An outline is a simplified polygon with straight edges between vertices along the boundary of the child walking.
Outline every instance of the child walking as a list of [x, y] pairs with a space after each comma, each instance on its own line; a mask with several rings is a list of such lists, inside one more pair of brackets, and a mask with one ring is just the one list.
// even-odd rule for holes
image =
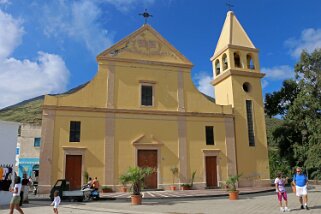
[[10, 191], [11, 192], [13, 193], [13, 196], [10, 202], [10, 212], [8, 213], [12, 214], [14, 213], [14, 209], [19, 210], [17, 211], [21, 214], [24, 214], [23, 210], [21, 209], [19, 203], [20, 205], [20, 200], [23, 200], [20, 197], [21, 188], [22, 188], [21, 182], [21, 178], [18, 176], [15, 177], [14, 188], [11, 188]]
[[57, 192], [56, 190], [54, 193], [54, 199], [52, 203], [50, 204], [54, 206], [54, 207], [53, 209], [55, 214], [58, 214], [58, 207], [61, 201], [59, 194], [58, 190]]
[[[279, 172], [277, 175], [277, 179], [276, 177], [274, 184], [275, 183], [276, 190], [280, 207], [280, 211], [283, 212], [288, 212], [291, 210], [288, 207], [287, 197], [287, 193], [285, 187], [285, 185], [286, 179], [282, 178], [282, 173]], [[282, 198], [283, 198], [285, 203], [285, 207], [283, 209], [282, 202]]]

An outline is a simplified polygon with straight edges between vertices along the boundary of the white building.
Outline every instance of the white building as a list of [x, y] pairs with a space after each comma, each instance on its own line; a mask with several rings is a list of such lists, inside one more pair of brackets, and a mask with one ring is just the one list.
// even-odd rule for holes
[[[0, 119], [0, 148], [1, 146], [0, 153], [0, 164], [1, 170], [7, 167], [12, 167], [12, 172], [14, 172], [15, 161], [16, 155], [17, 140], [18, 134], [19, 123], [13, 122], [1, 121]], [[12, 194], [11, 192], [0, 190], [0, 205], [4, 205], [9, 204]], [[4, 173], [2, 173], [0, 182], [4, 182], [5, 179], [8, 180], [12, 179], [11, 186], [13, 183], [13, 176], [4, 176], [3, 177]]]
[[21, 178], [25, 173], [28, 177], [31, 176], [35, 180], [37, 180], [39, 168], [39, 158], [41, 139], [41, 126], [32, 124], [22, 124], [19, 129], [19, 132], [17, 148], [17, 160], [16, 169], [17, 173]]

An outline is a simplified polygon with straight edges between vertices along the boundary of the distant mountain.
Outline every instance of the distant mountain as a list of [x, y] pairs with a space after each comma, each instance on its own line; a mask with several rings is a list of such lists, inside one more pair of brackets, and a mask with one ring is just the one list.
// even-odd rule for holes
[[[0, 110], [0, 120], [11, 121], [23, 123], [28, 123], [37, 125], [41, 125], [42, 115], [42, 107], [45, 95], [42, 95], [37, 97], [26, 100], [21, 102], [4, 108]], [[87, 82], [74, 88], [64, 93], [58, 94], [50, 94], [54, 96], [57, 95], [70, 94], [75, 92], [79, 90], [88, 84], [88, 82]]]
[[39, 125], [41, 125], [42, 109], [41, 107], [43, 103], [44, 97], [44, 95], [42, 95], [16, 104], [5, 108], [0, 110], [0, 120], [11, 121], [13, 121], [23, 123], [29, 123]]

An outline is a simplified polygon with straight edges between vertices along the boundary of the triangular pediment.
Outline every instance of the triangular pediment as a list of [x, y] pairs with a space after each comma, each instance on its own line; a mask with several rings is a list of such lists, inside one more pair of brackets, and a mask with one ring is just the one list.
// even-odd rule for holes
[[255, 47], [240, 23], [232, 11], [229, 11], [225, 20], [216, 48], [214, 54], [214, 56], [218, 53], [220, 52], [230, 45], [235, 46], [251, 48], [255, 49]]
[[152, 135], [148, 135], [142, 134], [136, 138], [133, 140], [132, 140], [131, 144], [135, 146], [160, 146], [164, 144], [159, 140], [157, 139]]
[[150, 26], [146, 24], [142, 27], [133, 33], [101, 53], [97, 56], [97, 60], [110, 60], [143, 61], [147, 61], [163, 63], [171, 63], [192, 66], [192, 63], [177, 50], [168, 42], [155, 30]]

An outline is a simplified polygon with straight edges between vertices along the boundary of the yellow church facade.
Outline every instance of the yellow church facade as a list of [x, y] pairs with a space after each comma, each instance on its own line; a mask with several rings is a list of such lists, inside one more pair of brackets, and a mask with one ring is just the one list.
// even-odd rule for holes
[[[98, 71], [95, 77], [86, 85], [73, 93], [55, 96], [45, 96], [43, 108], [42, 131], [42, 140], [40, 162], [39, 191], [46, 192], [59, 179], [64, 178], [68, 179], [72, 188], [77, 189], [84, 183], [84, 172], [99, 179], [101, 184], [110, 186], [116, 191], [121, 185], [119, 178], [130, 166], [154, 167], [156, 172], [145, 181], [146, 189], [166, 189], [174, 183], [177, 187], [190, 181], [193, 172], [196, 171], [193, 187], [198, 189], [220, 187], [229, 176], [241, 174], [239, 186], [259, 186], [269, 184], [269, 171], [265, 124], [262, 95], [261, 78], [265, 75], [260, 72], [257, 50], [232, 12], [228, 12], [217, 47], [211, 60], [213, 64], [213, 85], [215, 89], [215, 100], [199, 92], [192, 83], [191, 76], [192, 63], [187, 59], [149, 25], [145, 24], [136, 31], [97, 56]], [[173, 180], [171, 168], [178, 167], [178, 176]]]

